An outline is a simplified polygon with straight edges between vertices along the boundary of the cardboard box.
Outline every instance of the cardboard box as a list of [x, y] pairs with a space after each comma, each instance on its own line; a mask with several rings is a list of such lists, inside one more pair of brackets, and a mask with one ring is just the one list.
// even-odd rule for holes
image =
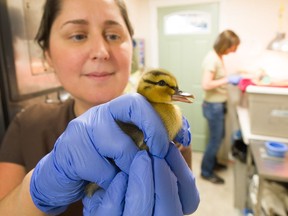
[[250, 120], [251, 129], [251, 133], [256, 135], [260, 135], [276, 137], [283, 138], [288, 138], [288, 88], [263, 87], [255, 86], [249, 86], [246, 91], [248, 94], [248, 108]]

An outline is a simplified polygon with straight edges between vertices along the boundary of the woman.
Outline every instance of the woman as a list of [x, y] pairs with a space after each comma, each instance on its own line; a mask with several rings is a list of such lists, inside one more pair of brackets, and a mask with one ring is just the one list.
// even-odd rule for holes
[[214, 44], [213, 50], [208, 53], [203, 62], [203, 72], [202, 87], [205, 92], [204, 101], [202, 107], [204, 117], [207, 119], [209, 128], [209, 140], [202, 160], [201, 169], [201, 175], [204, 179], [216, 184], [223, 184], [224, 180], [213, 172], [215, 168], [220, 167], [223, 168], [216, 160], [217, 153], [218, 151], [225, 133], [224, 129], [226, 102], [228, 97], [227, 90], [227, 85], [228, 83], [236, 85], [240, 81], [241, 77], [236, 75], [228, 75], [223, 60], [223, 56], [236, 51], [240, 42], [239, 38], [232, 30], [224, 30], [217, 38]]
[[[171, 211], [167, 215], [178, 215], [195, 211], [199, 203], [199, 199], [193, 176], [174, 145], [169, 144], [165, 130], [158, 116], [144, 98], [137, 94], [121, 96], [129, 78], [132, 55], [132, 39], [133, 32], [124, 3], [120, 0], [48, 0], [45, 5], [37, 40], [44, 52], [46, 60], [54, 70], [65, 90], [73, 96], [73, 100], [57, 105], [36, 105], [19, 114], [11, 124], [3, 141], [0, 156], [0, 193], [1, 197], [0, 208], [0, 215], [59, 215], [82, 215], [82, 206], [75, 202], [83, 199], [84, 215], [131, 215], [131, 213], [138, 215], [157, 215]], [[139, 151], [132, 141], [117, 127], [116, 120], [133, 123], [143, 130], [151, 156], [145, 151]], [[96, 182], [100, 187], [92, 197], [85, 196], [85, 188], [88, 182]], [[166, 179], [171, 180], [163, 184]], [[154, 200], [155, 193], [158, 198]]]

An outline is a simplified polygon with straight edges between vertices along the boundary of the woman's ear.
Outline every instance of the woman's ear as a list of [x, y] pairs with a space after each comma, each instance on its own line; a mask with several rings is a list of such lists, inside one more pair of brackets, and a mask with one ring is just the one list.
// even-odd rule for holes
[[45, 51], [44, 54], [45, 59], [48, 64], [51, 68], [53, 68], [53, 64], [51, 59], [49, 51]]
[[45, 67], [46, 69], [44, 70], [48, 71], [56, 73], [55, 72], [53, 62], [50, 55], [49, 51], [44, 51], [44, 61]]

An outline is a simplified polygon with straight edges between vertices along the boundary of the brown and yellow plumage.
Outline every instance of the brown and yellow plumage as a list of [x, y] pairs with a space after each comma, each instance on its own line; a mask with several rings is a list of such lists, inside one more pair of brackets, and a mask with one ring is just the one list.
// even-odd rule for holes
[[[153, 69], [145, 72], [140, 79], [137, 88], [137, 92], [145, 97], [151, 104], [160, 116], [167, 131], [170, 140], [173, 140], [181, 128], [182, 124], [182, 115], [180, 110], [178, 106], [172, 103], [175, 101], [180, 101], [188, 103], [193, 103], [188, 98], [194, 99], [193, 95], [180, 91], [178, 86], [177, 81], [174, 75], [166, 70], [162, 69]], [[118, 122], [118, 123], [122, 130], [130, 136], [140, 149], [148, 149], [143, 140], [143, 134], [136, 126], [129, 124]]]
[[175, 76], [166, 70], [162, 69], [152, 69], [143, 74], [138, 86], [137, 92], [144, 96], [149, 101], [160, 116], [167, 130], [170, 140], [173, 140], [180, 129], [182, 125], [182, 115], [180, 110], [178, 106], [172, 103], [175, 101], [179, 101], [189, 103], [193, 103], [188, 98], [194, 99], [194, 96], [191, 94], [185, 93], [179, 90], [178, 84]]

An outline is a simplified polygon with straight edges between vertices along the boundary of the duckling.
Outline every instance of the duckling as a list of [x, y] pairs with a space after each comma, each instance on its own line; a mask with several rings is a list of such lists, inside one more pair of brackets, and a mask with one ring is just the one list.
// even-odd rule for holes
[[169, 139], [172, 140], [175, 138], [182, 126], [182, 114], [179, 107], [172, 102], [177, 101], [188, 103], [192, 103], [194, 101], [189, 100], [189, 98], [194, 99], [194, 96], [191, 94], [182, 92], [179, 88], [177, 82], [176, 78], [171, 73], [166, 70], [162, 69], [155, 69], [147, 72], [143, 75], [138, 85], [137, 92], [146, 97], [151, 104], [160, 116], [168, 133]]
[[[180, 110], [178, 106], [172, 103], [175, 101], [179, 101], [189, 103], [194, 102], [188, 99], [194, 99], [194, 96], [191, 94], [182, 92], [178, 87], [177, 81], [174, 75], [166, 70], [160, 68], [150, 70], [144, 73], [138, 83], [137, 92], [146, 98], [157, 112], [160, 116], [167, 131], [169, 138], [169, 140], [173, 141], [182, 126], [182, 115]], [[116, 122], [124, 132], [129, 135], [139, 148], [147, 150], [148, 148], [144, 141], [144, 136], [141, 130], [134, 125], [121, 122]], [[91, 183], [86, 186], [86, 194], [91, 197], [98, 188], [98, 184]]]
[[[188, 99], [194, 99], [194, 96], [191, 94], [182, 92], [179, 88], [176, 79], [174, 75], [168, 71], [164, 69], [159, 68], [149, 70], [143, 74], [138, 83], [137, 92], [146, 98], [157, 112], [160, 116], [167, 131], [168, 132], [169, 140], [173, 141], [182, 126], [182, 115], [180, 110], [178, 106], [172, 103], [175, 101], [179, 101], [189, 103], [194, 102]], [[148, 149], [143, 140], [144, 139], [143, 134], [135, 125], [117, 122], [121, 129], [130, 136], [140, 149]]]

